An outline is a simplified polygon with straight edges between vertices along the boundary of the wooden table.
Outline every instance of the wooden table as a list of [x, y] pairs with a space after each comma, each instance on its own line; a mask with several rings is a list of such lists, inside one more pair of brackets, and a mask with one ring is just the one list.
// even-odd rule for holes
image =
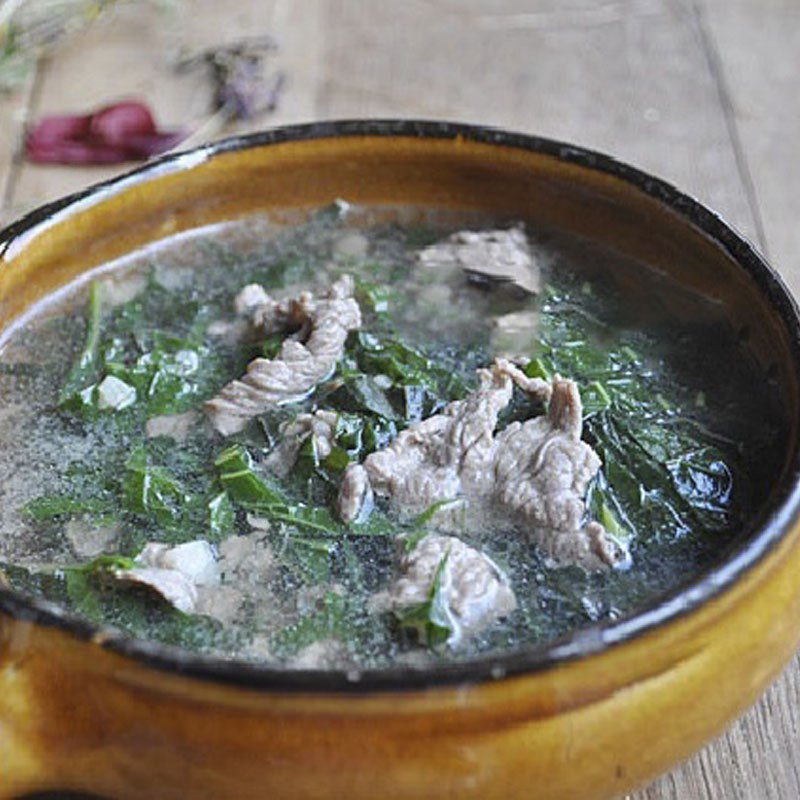
[[[281, 43], [280, 63], [289, 77], [280, 110], [255, 127], [334, 117], [409, 116], [476, 121], [568, 140], [612, 153], [671, 181], [719, 211], [763, 250], [796, 292], [800, 284], [800, 0], [360, 0], [185, 0], [173, 16], [139, 8], [120, 11], [51, 57], [13, 97], [0, 98], [0, 214], [4, 221], [35, 205], [105, 177], [119, 170], [31, 166], [18, 161], [20, 137], [25, 122], [47, 112], [83, 110], [126, 95], [148, 98], [165, 124], [197, 122], [207, 110], [208, 92], [198, 75], [175, 77], [171, 68], [180, 48], [192, 50], [245, 35], [273, 32]], [[760, 702], [714, 743], [631, 798], [654, 800], [795, 800], [800, 797], [800, 663], [796, 660]]]

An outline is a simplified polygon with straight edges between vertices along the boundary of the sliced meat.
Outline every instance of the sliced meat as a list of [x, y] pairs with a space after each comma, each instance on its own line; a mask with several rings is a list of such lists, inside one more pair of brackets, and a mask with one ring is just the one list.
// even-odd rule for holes
[[226, 625], [233, 624], [242, 613], [242, 609], [245, 604], [245, 597], [242, 591], [233, 586], [224, 585], [197, 587], [197, 598], [194, 611], [199, 614], [211, 617]]
[[270, 582], [278, 570], [278, 562], [267, 539], [254, 535], [234, 535], [222, 541], [219, 546], [220, 555], [219, 568], [222, 576], [225, 581], [251, 586], [264, 586]]
[[229, 623], [248, 614], [248, 609], [259, 608], [259, 619], [263, 622], [275, 618], [279, 604], [272, 592], [271, 585], [278, 568], [278, 563], [267, 539], [255, 532], [250, 535], [234, 535], [220, 542], [218, 566], [221, 582], [217, 585], [198, 587], [198, 596], [196, 612], [214, 617], [224, 623]]
[[572, 381], [555, 377], [547, 415], [522, 422], [513, 422], [496, 436], [494, 503], [505, 511], [511, 512], [521, 527], [531, 531], [539, 547], [549, 556], [560, 563], [576, 563], [591, 569], [620, 563], [627, 558], [626, 551], [596, 522], [585, 523], [586, 509], [584, 499], [590, 482], [601, 466], [600, 458], [588, 444], [582, 441], [582, 406], [577, 385]]
[[444, 241], [425, 248], [418, 253], [418, 261], [423, 266], [448, 272], [459, 268], [471, 277], [489, 282], [512, 284], [531, 294], [537, 294], [540, 288], [540, 267], [532, 256], [526, 235], [520, 227], [512, 229], [475, 232], [471, 231], [461, 231], [453, 234]]
[[275, 304], [266, 291], [260, 284], [249, 284], [241, 289], [234, 300], [234, 308], [237, 314], [241, 316], [245, 316], [252, 315], [257, 309]]
[[352, 522], [370, 513], [374, 504], [374, 498], [368, 474], [362, 465], [355, 464], [348, 467], [338, 495], [337, 509], [340, 516], [344, 521]]
[[145, 271], [130, 271], [122, 273], [117, 272], [102, 281], [102, 299], [104, 306], [114, 308], [131, 301], [143, 292], [147, 286], [148, 277]]
[[444, 600], [445, 611], [451, 633], [447, 641], [450, 646], [456, 647], [464, 637], [479, 633], [495, 621], [510, 614], [516, 607], [516, 599], [505, 574], [488, 556], [469, 546], [456, 537], [436, 535], [429, 535], [419, 542], [413, 550], [402, 557], [400, 567], [402, 574], [389, 590], [389, 605], [392, 610], [399, 611], [429, 600], [434, 579], [441, 565], [439, 590]]
[[146, 586], [159, 594], [176, 608], [185, 613], [195, 613], [198, 600], [198, 587], [216, 585], [220, 580], [214, 552], [210, 544], [202, 539], [171, 547], [162, 543], [149, 543], [136, 558], [134, 567], [130, 569], [119, 569], [114, 571], [114, 577], [120, 581]]
[[302, 649], [288, 661], [287, 666], [293, 669], [304, 670], [326, 670], [341, 668], [348, 663], [348, 652], [346, 646], [338, 640], [330, 638], [315, 641]]
[[79, 517], [68, 520], [64, 529], [65, 536], [71, 545], [74, 552], [80, 558], [92, 558], [102, 553], [112, 551], [122, 532], [121, 526], [117, 523], [105, 524], [99, 524], [88, 519]]
[[314, 436], [314, 444], [320, 459], [327, 458], [333, 447], [338, 415], [335, 411], [319, 410], [313, 413], [302, 413], [281, 427], [281, 440], [265, 460], [264, 464], [270, 471], [279, 476], [285, 476], [290, 472], [296, 461], [300, 450], [304, 443], [310, 436]]
[[276, 359], [258, 358], [249, 363], [246, 376], [225, 386], [217, 396], [205, 404], [206, 411], [214, 427], [222, 434], [229, 435], [242, 429], [250, 418], [264, 412], [272, 406], [299, 400], [308, 395], [318, 383], [330, 375], [342, 354], [348, 333], [361, 325], [360, 309], [353, 296], [354, 286], [352, 278], [344, 276], [331, 286], [324, 296], [316, 300], [308, 291], [298, 297], [280, 302], [271, 299], [265, 292], [261, 295], [251, 287], [246, 287], [249, 297], [241, 306], [246, 307], [254, 324], [266, 334], [280, 332], [288, 334]]
[[183, 442], [188, 436], [191, 430], [202, 418], [198, 411], [190, 410], [179, 414], [161, 415], [148, 419], [145, 426], [145, 433], [148, 438], [163, 436], [171, 438], [177, 442]]
[[[451, 403], [439, 414], [412, 425], [397, 436], [387, 448], [369, 455], [361, 468], [354, 464], [346, 471], [340, 493], [340, 510], [344, 511], [341, 500], [344, 495], [359, 496], [354, 484], [363, 483], [363, 470], [375, 494], [389, 499], [392, 506], [401, 513], [414, 514], [422, 512], [434, 503], [463, 496], [472, 498], [484, 494], [486, 487], [493, 484], [495, 450], [494, 433], [499, 413], [510, 403], [514, 383], [544, 401], [550, 394], [550, 385], [539, 379], [530, 379], [508, 361], [498, 358], [490, 369], [479, 370], [480, 387], [463, 400]], [[344, 521], [352, 521], [354, 515], [342, 513]]]
[[[576, 563], [590, 570], [624, 562], [628, 555], [598, 522], [586, 523], [585, 495], [589, 483], [600, 468], [600, 458], [581, 438], [582, 408], [576, 383], [556, 377], [551, 386], [540, 379], [528, 378], [509, 362], [498, 358], [489, 370], [479, 370], [480, 388], [463, 400], [450, 404], [442, 413], [407, 428], [386, 449], [367, 456], [362, 467], [349, 467], [340, 492], [340, 508], [346, 521], [353, 520], [353, 507], [342, 503], [341, 496], [355, 493], [354, 484], [366, 481], [376, 495], [387, 498], [391, 506], [401, 514], [417, 514], [439, 501], [462, 497], [470, 506], [470, 515], [436, 515], [435, 523], [447, 530], [452, 519], [469, 519], [478, 525], [491, 514], [504, 514], [536, 542], [546, 555], [560, 563]], [[548, 413], [524, 422], [514, 422], [495, 435], [498, 415], [510, 401], [514, 384], [541, 400], [550, 397]]]

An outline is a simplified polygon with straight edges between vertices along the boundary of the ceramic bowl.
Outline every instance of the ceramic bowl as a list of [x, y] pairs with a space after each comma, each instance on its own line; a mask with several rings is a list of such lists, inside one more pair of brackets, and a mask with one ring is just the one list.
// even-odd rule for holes
[[37, 301], [88, 270], [181, 231], [256, 213], [319, 207], [341, 197], [362, 204], [403, 204], [504, 215], [586, 236], [717, 300], [782, 398], [788, 425], [781, 468], [756, 516], [713, 568], [634, 615], [577, 632], [551, 645], [521, 650], [501, 657], [419, 671], [399, 668], [364, 674], [289, 672], [213, 659], [97, 629], [51, 604], [0, 589], [0, 798], [49, 789], [78, 790], [123, 800], [154, 798], [423, 798], [604, 798], [627, 792], [689, 755], [752, 703], [792, 655], [800, 636], [800, 566], [797, 426], [800, 355], [798, 313], [782, 282], [751, 246], [712, 212], [663, 182], [603, 155], [566, 144], [479, 127], [414, 121], [348, 121], [286, 128], [228, 140], [150, 163], [137, 171], [38, 209], [0, 234], [0, 311], [5, 329]]

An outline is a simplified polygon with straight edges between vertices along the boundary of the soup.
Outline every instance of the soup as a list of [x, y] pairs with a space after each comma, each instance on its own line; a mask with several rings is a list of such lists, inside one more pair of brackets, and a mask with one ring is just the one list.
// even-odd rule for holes
[[6, 336], [2, 354], [2, 525], [0, 577], [12, 587], [60, 602], [86, 618], [139, 636], [215, 654], [293, 668], [355, 670], [465, 659], [551, 641], [575, 629], [631, 613], [696, 576], [724, 555], [767, 490], [783, 429], [782, 410], [739, 338], [713, 305], [591, 242], [505, 220], [404, 209], [361, 210], [341, 202], [306, 217], [248, 220], [170, 240], [100, 271], [43, 304]]

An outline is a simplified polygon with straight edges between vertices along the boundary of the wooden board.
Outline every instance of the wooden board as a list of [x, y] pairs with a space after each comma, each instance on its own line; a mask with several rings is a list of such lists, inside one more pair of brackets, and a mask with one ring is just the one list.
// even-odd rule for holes
[[735, 155], [719, 102], [718, 89], [709, 67], [692, 5], [635, 0], [625, 3], [564, 3], [559, 0], [505, 0], [501, 2], [409, 0], [405, 2], [364, 4], [358, 0], [335, 0], [329, 4], [326, 77], [319, 110], [327, 117], [404, 115], [456, 119], [497, 125], [576, 142], [608, 152], [668, 179], [721, 211], [748, 233], [754, 229], [752, 214], [738, 177]]
[[795, 0], [772, 0], [768, 5], [752, 0], [706, 0], [708, 28], [719, 56], [719, 62], [730, 92], [733, 117], [737, 126], [743, 155], [747, 162], [753, 194], [757, 199], [770, 257], [795, 293], [800, 292], [800, 79], [800, 4]]
[[[210, 0], [192, 0], [172, 14], [133, 5], [121, 9], [63, 48], [41, 66], [27, 116], [33, 120], [49, 113], [86, 111], [123, 98], [141, 98], [150, 104], [159, 123], [166, 128], [197, 127], [210, 115], [211, 90], [201, 70], [179, 75], [173, 68], [181, 56], [244, 38], [270, 32], [281, 45], [275, 64], [289, 76], [284, 100], [277, 113], [267, 119], [272, 125], [311, 119], [315, 116], [320, 12], [317, 0], [304, 0], [302, 5], [284, 0], [240, 0], [233, 7]], [[15, 209], [27, 209], [130, 169], [130, 165], [123, 166], [74, 168], [45, 165], [24, 164], [19, 167], [5, 204]], [[214, 131], [210, 138], [264, 126], [264, 120]]]
[[21, 145], [37, 74], [32, 73], [13, 93], [3, 98], [0, 104], [0, 129], [4, 133], [0, 138], [0, 225], [10, 221], [25, 209], [16, 209], [13, 204], [14, 189], [20, 167], [19, 150]]

